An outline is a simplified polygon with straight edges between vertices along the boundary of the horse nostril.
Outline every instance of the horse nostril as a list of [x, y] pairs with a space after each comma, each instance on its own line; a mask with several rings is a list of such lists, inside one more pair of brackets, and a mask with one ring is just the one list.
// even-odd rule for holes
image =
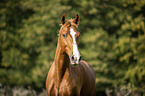
[[72, 60], [74, 60], [74, 54], [72, 57]]
[[81, 57], [80, 55], [79, 61], [81, 61]]

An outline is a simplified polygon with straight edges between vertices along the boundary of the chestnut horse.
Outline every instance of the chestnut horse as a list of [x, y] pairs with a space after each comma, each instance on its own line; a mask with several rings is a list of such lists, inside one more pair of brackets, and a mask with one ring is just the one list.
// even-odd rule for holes
[[79, 17], [77, 14], [75, 18], [76, 19], [66, 20], [66, 16], [64, 13], [61, 18], [61, 25], [62, 25], [60, 30], [58, 40], [56, 52], [54, 61], [48, 73], [48, 75], [46, 81], [46, 85], [47, 95], [50, 96], [95, 96], [96, 94], [95, 74], [95, 73], [90, 65], [86, 62], [82, 60], [80, 54], [78, 50], [79, 38], [80, 33], [79, 33], [77, 29], [79, 21]]

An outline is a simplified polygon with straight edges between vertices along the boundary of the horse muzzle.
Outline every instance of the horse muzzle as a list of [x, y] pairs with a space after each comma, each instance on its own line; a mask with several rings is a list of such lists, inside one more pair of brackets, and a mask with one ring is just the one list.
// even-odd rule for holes
[[71, 57], [70, 55], [70, 60], [71, 64], [75, 66], [76, 65], [78, 65], [81, 60], [81, 56], [79, 55], [72, 55]]

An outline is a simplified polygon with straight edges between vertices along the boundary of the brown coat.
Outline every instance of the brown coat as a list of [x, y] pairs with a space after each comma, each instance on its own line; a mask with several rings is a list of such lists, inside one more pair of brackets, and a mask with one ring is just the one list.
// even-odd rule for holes
[[[54, 61], [48, 73], [48, 75], [46, 81], [46, 85], [47, 95], [50, 96], [95, 96], [96, 94], [95, 74], [95, 73], [88, 63], [82, 60], [81, 60], [77, 66], [74, 66], [70, 64], [70, 56], [72, 53], [71, 43], [72, 43], [71, 37], [69, 36], [68, 35], [66, 39], [63, 39], [62, 35], [64, 32], [68, 32], [69, 33], [68, 29], [71, 27], [72, 29], [73, 27], [74, 31], [77, 26], [79, 18], [78, 15], [77, 15], [75, 19], [71, 20], [68, 20], [69, 23], [65, 23], [67, 22], [66, 19], [65, 14], [61, 17], [62, 27], [59, 34], [58, 42]], [[77, 35], [78, 34], [77, 31], [76, 31]], [[65, 44], [63, 43], [66, 42]], [[68, 25], [69, 24], [71, 25]]]

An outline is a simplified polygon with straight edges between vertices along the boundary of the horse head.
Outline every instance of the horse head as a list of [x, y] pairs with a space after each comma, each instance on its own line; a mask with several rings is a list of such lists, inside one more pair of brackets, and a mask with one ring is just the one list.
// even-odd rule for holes
[[81, 59], [81, 57], [78, 49], [79, 39], [80, 34], [78, 30], [77, 29], [79, 22], [79, 17], [80, 16], [76, 15], [75, 19], [73, 19], [67, 20], [66, 18], [66, 14], [63, 14], [61, 18], [61, 25], [62, 25], [60, 30], [59, 37], [60, 44], [62, 52], [68, 55], [70, 60], [70, 63], [73, 65], [78, 65]]

